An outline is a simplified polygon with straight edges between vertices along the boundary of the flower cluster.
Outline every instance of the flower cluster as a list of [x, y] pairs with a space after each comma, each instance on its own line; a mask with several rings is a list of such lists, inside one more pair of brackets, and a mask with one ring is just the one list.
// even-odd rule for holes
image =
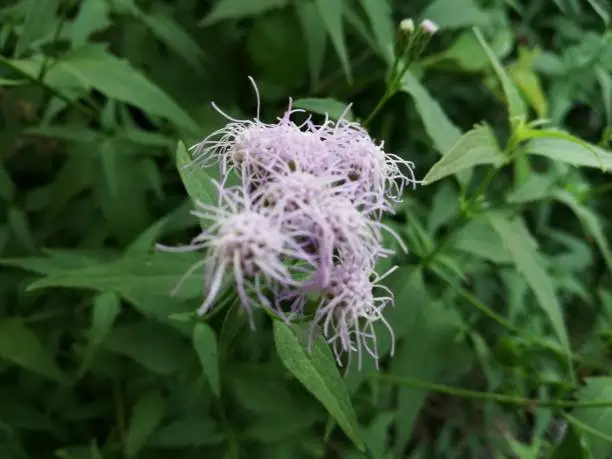
[[[261, 306], [288, 321], [297, 318], [312, 317], [312, 331], [319, 330], [331, 346], [340, 365], [343, 355], [356, 353], [361, 366], [363, 350], [377, 360], [378, 354], [374, 324], [381, 321], [393, 333], [382, 315], [383, 308], [394, 301], [391, 292], [380, 284], [374, 269], [377, 260], [392, 253], [382, 245], [382, 232], [389, 231], [403, 247], [400, 238], [381, 221], [382, 213], [393, 211], [406, 186], [414, 186], [413, 164], [383, 150], [383, 144], [376, 144], [362, 127], [343, 116], [335, 122], [328, 118], [316, 125], [311, 118], [298, 125], [292, 119], [299, 110], [292, 110], [291, 103], [287, 112], [274, 123], [268, 124], [259, 120], [259, 113], [254, 120], [242, 121], [231, 118], [226, 126], [191, 148], [195, 167], [219, 163], [221, 179], [217, 184], [219, 200], [216, 206], [200, 204], [194, 214], [210, 223], [184, 250], [204, 250], [206, 254], [200, 265], [205, 267], [206, 296], [198, 312], [204, 314], [212, 307], [225, 279], [231, 280], [252, 322], [252, 310]], [[228, 186], [228, 176], [238, 174], [239, 186]]]

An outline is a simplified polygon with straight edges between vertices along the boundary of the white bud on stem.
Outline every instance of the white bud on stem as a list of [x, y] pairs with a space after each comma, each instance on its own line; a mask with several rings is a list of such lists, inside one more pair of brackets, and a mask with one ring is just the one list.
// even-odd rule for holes
[[439, 26], [432, 21], [428, 19], [426, 19], [421, 22], [420, 26], [423, 31], [430, 35], [434, 35], [439, 29]]
[[405, 18], [400, 22], [399, 27], [401, 31], [407, 34], [410, 34], [414, 32], [415, 28], [414, 22], [413, 20], [409, 18]]

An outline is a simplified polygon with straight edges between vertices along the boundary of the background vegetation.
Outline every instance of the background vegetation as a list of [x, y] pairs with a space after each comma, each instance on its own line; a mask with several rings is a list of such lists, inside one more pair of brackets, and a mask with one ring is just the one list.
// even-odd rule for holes
[[[609, 3], [604, 0], [141, 0], [0, 0], [0, 453], [2, 459], [227, 458], [607, 458], [612, 452], [612, 293], [611, 211], [612, 125], [612, 40]], [[252, 75], [260, 88], [263, 120], [275, 120], [293, 97], [296, 106], [335, 116], [350, 102], [353, 117], [365, 120], [384, 94], [398, 23], [405, 17], [434, 20], [441, 28], [368, 128], [389, 150], [413, 161], [428, 184], [409, 191], [398, 214], [388, 219], [412, 251], [393, 260], [401, 267], [387, 280], [397, 299], [388, 316], [399, 340], [395, 356], [385, 356], [379, 372], [370, 363], [341, 377], [322, 343], [310, 355], [298, 344], [299, 330], [273, 325], [261, 316], [253, 333], [226, 295], [210, 317], [198, 321], [191, 313], [201, 301], [201, 277], [192, 276], [176, 298], [168, 294], [195, 258], [153, 251], [155, 242], [183, 243], [197, 231], [197, 222], [188, 213], [192, 205], [176, 166], [187, 159], [177, 140], [190, 145], [225, 123], [209, 102], [240, 118], [255, 117], [256, 101], [246, 76]], [[207, 192], [206, 170], [184, 178], [191, 193], [202, 198]]]

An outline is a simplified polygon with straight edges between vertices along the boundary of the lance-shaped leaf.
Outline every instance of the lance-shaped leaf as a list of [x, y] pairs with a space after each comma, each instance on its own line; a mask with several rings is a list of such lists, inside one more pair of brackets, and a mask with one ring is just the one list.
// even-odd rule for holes
[[354, 412], [344, 383], [329, 349], [322, 340], [316, 340], [312, 345], [312, 351], [309, 352], [303, 331], [296, 327], [290, 327], [279, 321], [274, 321], [274, 337], [278, 355], [285, 366], [304, 386], [311, 393], [315, 396], [334, 418], [347, 435], [361, 451], [364, 451], [364, 444]]
[[486, 124], [478, 126], [464, 134], [459, 140], [429, 171], [423, 180], [423, 184], [430, 184], [447, 176], [455, 174], [463, 170], [472, 168], [478, 165], [489, 164], [498, 167], [504, 163], [506, 159], [503, 154], [491, 129]]

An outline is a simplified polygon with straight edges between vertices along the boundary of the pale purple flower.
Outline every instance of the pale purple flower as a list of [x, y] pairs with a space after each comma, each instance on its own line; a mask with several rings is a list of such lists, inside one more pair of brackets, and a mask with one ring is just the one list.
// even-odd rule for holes
[[333, 196], [338, 195], [338, 191], [335, 187], [335, 177], [323, 174], [317, 175], [309, 172], [299, 171], [293, 171], [288, 173], [272, 174], [271, 179], [265, 186], [253, 193], [253, 200], [260, 202], [265, 207], [274, 208], [276, 212], [285, 214], [291, 213], [309, 208], [314, 205]]
[[259, 305], [273, 310], [272, 304], [267, 296], [267, 290], [271, 289], [276, 290], [276, 285], [299, 287], [305, 282], [299, 278], [303, 273], [314, 272], [316, 264], [312, 256], [302, 250], [295, 240], [295, 235], [281, 228], [280, 221], [272, 214], [253, 205], [249, 197], [239, 190], [227, 190], [218, 186], [221, 198], [219, 207], [198, 203], [193, 215], [211, 223], [186, 246], [176, 248], [160, 247], [172, 251], [205, 251], [202, 261], [195, 264], [184, 276], [182, 282], [198, 268], [204, 267], [206, 296], [198, 310], [198, 314], [204, 314], [210, 309], [220, 291], [226, 274], [230, 271], [243, 307], [247, 310], [252, 323], [252, 309]]
[[[194, 163], [203, 167], [218, 162], [220, 169], [219, 200], [215, 206], [199, 203], [193, 214], [209, 224], [188, 246], [167, 250], [186, 251], [203, 250], [203, 258], [188, 271], [183, 280], [200, 267], [204, 267], [206, 295], [198, 311], [202, 315], [212, 307], [224, 283], [231, 277], [241, 303], [251, 316], [253, 308], [263, 307], [287, 320], [308, 316], [310, 299], [316, 303], [311, 327], [321, 329], [339, 364], [346, 353], [349, 362], [356, 351], [360, 368], [364, 351], [375, 359], [379, 358], [375, 326], [379, 322], [385, 325], [394, 341], [393, 331], [383, 316], [383, 309], [393, 302], [393, 295], [373, 270], [378, 259], [394, 253], [382, 246], [382, 232], [387, 231], [406, 249], [400, 237], [381, 221], [383, 212], [394, 211], [407, 185], [417, 186], [412, 163], [385, 151], [383, 143], [377, 144], [360, 125], [345, 118], [347, 111], [336, 121], [325, 118], [321, 124], [315, 124], [310, 117], [301, 125], [291, 120], [298, 111], [289, 107], [276, 123], [267, 124], [259, 120], [259, 94], [257, 116], [252, 120], [234, 119], [217, 108], [228, 120], [228, 124], [192, 147]], [[235, 171], [240, 179], [240, 186], [227, 188], [227, 177]]]
[[[393, 355], [395, 344], [395, 336], [392, 328], [383, 315], [384, 308], [393, 303], [393, 295], [389, 288], [379, 283], [390, 271], [381, 277], [373, 273], [371, 266], [357, 261], [348, 261], [341, 265], [334, 267], [328, 287], [322, 290], [322, 297], [317, 307], [312, 325], [312, 333], [316, 333], [317, 327], [321, 330], [326, 341], [331, 345], [338, 364], [342, 366], [342, 356], [347, 355], [348, 360], [347, 367], [351, 362], [353, 353], [357, 353], [358, 368], [361, 368], [364, 351], [378, 363], [379, 355], [375, 325], [380, 322], [387, 328], [391, 338], [391, 355]], [[381, 295], [376, 295], [376, 291], [380, 291]]]
[[369, 217], [355, 206], [353, 202], [342, 194], [341, 187], [335, 186], [336, 178], [328, 175], [317, 176], [302, 172], [295, 172], [285, 175], [278, 175], [255, 194], [257, 201], [271, 212], [277, 215], [285, 231], [297, 236], [297, 241], [303, 250], [316, 257], [318, 264], [318, 274], [312, 281], [319, 287], [325, 287], [329, 279], [329, 272], [335, 264], [341, 263], [347, 257], [362, 260], [363, 263], [372, 263], [378, 257], [390, 253], [381, 247], [381, 229], [392, 231], [380, 222]]
[[340, 190], [362, 210], [366, 213], [374, 213], [379, 215], [383, 212], [393, 211], [395, 204], [400, 201], [405, 186], [409, 185], [416, 186], [417, 182], [413, 172], [414, 164], [397, 156], [384, 151], [384, 143], [376, 144], [366, 131], [357, 123], [341, 119], [335, 123], [328, 121], [320, 126], [311, 125], [311, 129], [324, 140], [329, 155], [326, 164], [326, 170], [340, 178], [341, 182]]
[[320, 137], [302, 129], [303, 126], [298, 125], [291, 121], [291, 115], [302, 110], [292, 110], [290, 105], [285, 114], [273, 124], [262, 123], [259, 119], [242, 121], [234, 119], [224, 114], [231, 122], [191, 148], [195, 163], [202, 166], [217, 162], [221, 164], [221, 175], [226, 178], [231, 170], [237, 171], [244, 184], [254, 190], [266, 183], [272, 174], [282, 174], [295, 171], [314, 172], [324, 170], [328, 155], [325, 145]]

